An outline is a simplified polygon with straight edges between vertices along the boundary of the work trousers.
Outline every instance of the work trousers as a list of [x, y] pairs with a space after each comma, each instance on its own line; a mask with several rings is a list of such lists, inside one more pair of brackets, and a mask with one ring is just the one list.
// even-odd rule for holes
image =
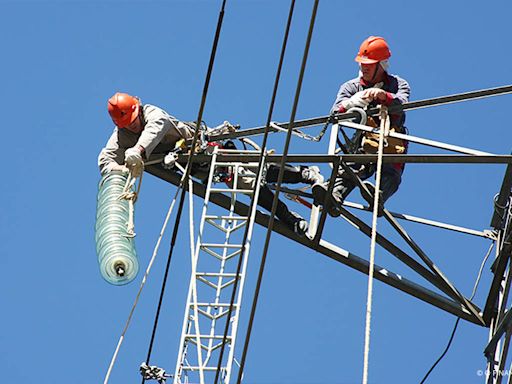
[[[300, 183], [304, 181], [301, 168], [285, 164], [284, 166], [283, 183]], [[270, 212], [272, 208], [272, 204], [274, 197], [274, 193], [267, 185], [263, 185], [260, 189], [258, 204]], [[287, 224], [291, 224], [296, 218], [289, 210], [286, 204], [278, 198], [278, 203], [276, 213], [277, 218]], [[274, 164], [270, 164], [267, 169], [266, 174], [265, 181], [271, 183], [278, 182], [279, 166]]]
[[[381, 178], [382, 203], [386, 202], [398, 189], [401, 182], [401, 177], [403, 172], [403, 168], [397, 170], [397, 166], [393, 164], [383, 164]], [[333, 189], [333, 195], [339, 202], [343, 202], [350, 193], [357, 185], [356, 181], [344, 169], [340, 167]], [[376, 168], [376, 164], [348, 164], [348, 165], [360, 179], [365, 180], [374, 175]]]

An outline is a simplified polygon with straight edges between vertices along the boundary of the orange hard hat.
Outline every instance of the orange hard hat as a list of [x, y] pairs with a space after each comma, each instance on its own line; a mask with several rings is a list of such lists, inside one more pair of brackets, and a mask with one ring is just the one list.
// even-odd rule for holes
[[134, 122], [137, 117], [139, 113], [140, 106], [140, 102], [138, 98], [132, 96], [125, 93], [120, 93], [118, 92], [111, 97], [108, 101], [108, 111], [113, 121], [118, 128], [124, 128]]
[[387, 43], [385, 39], [381, 37], [373, 36], [369, 36], [361, 45], [359, 51], [354, 61], [364, 64], [371, 64], [379, 62], [387, 59], [391, 56], [391, 52]]

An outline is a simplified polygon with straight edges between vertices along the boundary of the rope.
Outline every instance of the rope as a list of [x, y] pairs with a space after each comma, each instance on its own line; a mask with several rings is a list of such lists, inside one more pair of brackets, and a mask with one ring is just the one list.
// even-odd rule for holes
[[[440, 356], [425, 375], [419, 384], [424, 384], [430, 374], [435, 368], [437, 365], [444, 357], [448, 351], [454, 338], [459, 322], [461, 318], [459, 316], [455, 323], [450, 337], [446, 347]], [[481, 264], [473, 290], [472, 294], [469, 300], [471, 301], [474, 297], [481, 277], [484, 266], [489, 257], [491, 252], [494, 245], [494, 241], [489, 248], [489, 249]]]
[[[268, 228], [261, 260], [259, 272], [254, 294], [250, 317], [249, 319], [244, 347], [237, 379], [237, 384], [241, 384], [249, 344], [261, 285], [263, 275], [271, 237], [277, 208], [277, 204], [279, 200], [279, 194], [284, 174], [284, 169], [291, 139], [293, 127], [293, 123], [295, 119], [298, 104], [310, 46], [318, 7], [319, 0], [315, 0], [312, 11], [308, 33], [298, 80], [289, 125], [282, 158], [274, 197], [268, 225]], [[294, 4], [294, 0], [292, 0], [290, 10], [289, 22], [290, 22]], [[284, 36], [287, 38], [287, 34]]]
[[[289, 33], [294, 10], [295, 0], [291, 0], [289, 12], [281, 49], [279, 61], [274, 82], [273, 90], [265, 127], [263, 141], [261, 146], [257, 172], [258, 183], [264, 170], [265, 161], [265, 157], [267, 153], [266, 149], [274, 107], [286, 50]], [[229, 320], [224, 328], [223, 340], [220, 351], [214, 384], [217, 384], [219, 377], [229, 326]], [[234, 285], [227, 316], [227, 320], [231, 318], [235, 297], [239, 279], [236, 279]], [[247, 338], [242, 355], [242, 361], [240, 365], [238, 382], [240, 382], [243, 374], [243, 368], [245, 361], [245, 356], [247, 352]], [[248, 225], [244, 232], [242, 243], [244, 248], [242, 250], [241, 255], [245, 255], [245, 245], [247, 241], [249, 230]], [[253, 193], [250, 204], [249, 213], [253, 211], [257, 202]], [[240, 257], [238, 262], [236, 275], [240, 273], [242, 262], [242, 257]]]
[[[202, 94], [201, 101], [196, 122], [196, 126], [192, 143], [190, 147], [191, 151], [186, 165], [182, 183], [183, 185], [187, 184], [190, 176], [192, 160], [194, 151], [197, 145], [202, 118], [214, 63], [224, 15], [226, 0], [223, 0], [219, 14], [212, 48], [205, 81]], [[175, 220], [168, 258], [165, 270], [158, 304], [155, 316], [153, 328], [147, 355], [146, 362], [149, 366], [149, 363], [155, 338], [166, 285], [173, 253], [175, 246], [185, 199], [185, 188], [182, 188], [180, 198], [177, 215]], [[145, 383], [144, 377], [141, 384]]]
[[134, 186], [138, 176], [134, 176], [133, 172], [130, 171], [124, 187], [123, 191], [118, 198], [118, 200], [124, 199], [128, 200], [129, 208], [129, 213], [127, 225], [127, 237], [135, 237], [134, 212], [134, 205], [138, 197], [142, 183], [143, 171], [141, 172], [139, 182], [135, 191]]
[[372, 227], [370, 251], [370, 260], [368, 278], [368, 291], [366, 315], [366, 325], [365, 334], [364, 353], [363, 376], [363, 384], [367, 384], [368, 380], [369, 355], [372, 306], [373, 284], [374, 268], [375, 250], [377, 233], [377, 220], [379, 208], [380, 187], [381, 181], [382, 158], [384, 146], [384, 139], [389, 131], [389, 120], [386, 106], [381, 106], [381, 125], [379, 135], [379, 140], [378, 155], [376, 169], [376, 181], [374, 197], [373, 210]]
[[[177, 197], [179, 191], [182, 185], [181, 183], [177, 189], [174, 197], [170, 205], [167, 213], [164, 220], [160, 233], [153, 251], [153, 253], [145, 273], [142, 280], [138, 291], [124, 327], [120, 337], [116, 348], [112, 358], [104, 380], [104, 384], [108, 383], [110, 376], [112, 370], [116, 361], [119, 351], [124, 340], [125, 335], [128, 329], [130, 324], [141, 294], [147, 280], [149, 274], [156, 258], [160, 245], [162, 239], [170, 217], [172, 213]], [[183, 183], [183, 176], [182, 181]]]

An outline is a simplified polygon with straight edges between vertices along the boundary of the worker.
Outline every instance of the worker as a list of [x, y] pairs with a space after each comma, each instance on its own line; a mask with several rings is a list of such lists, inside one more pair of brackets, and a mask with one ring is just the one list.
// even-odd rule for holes
[[101, 174], [116, 170], [123, 171], [129, 169], [135, 177], [142, 173], [144, 161], [155, 151], [163, 153], [173, 149], [178, 140], [192, 138], [194, 134], [194, 128], [178, 120], [160, 108], [149, 104], [142, 104], [139, 98], [123, 93], [116, 93], [108, 101], [108, 111], [116, 127], [106, 145], [101, 151], [98, 158], [98, 163]]
[[[98, 164], [102, 175], [112, 171], [131, 171], [134, 176], [138, 176], [142, 173], [144, 161], [148, 159], [151, 153], [167, 153], [175, 148], [176, 143], [180, 140], [193, 138], [194, 132], [194, 126], [179, 121], [158, 107], [148, 104], [142, 104], [139, 98], [123, 93], [117, 93], [108, 100], [108, 111], [116, 127], [106, 145], [101, 151], [98, 158]], [[304, 182], [312, 185], [324, 181], [317, 167], [298, 167], [286, 166], [285, 171], [284, 182]], [[303, 235], [307, 229], [307, 222], [297, 214], [290, 211], [283, 202], [279, 200], [276, 216], [288, 227], [297, 234]], [[259, 204], [270, 211], [272, 206], [273, 192], [265, 185], [260, 192]], [[276, 165], [270, 165], [267, 170], [266, 179], [270, 182], [276, 182], [279, 169]], [[164, 167], [171, 169], [176, 158], [171, 152], [166, 158], [168, 162], [164, 162]], [[220, 128], [234, 128], [227, 121]]]
[[[395, 75], [388, 73], [389, 63], [391, 52], [385, 38], [370, 35], [361, 45], [355, 61], [359, 63], [359, 76], [342, 84], [339, 90], [335, 101], [331, 109], [331, 113], [343, 113], [353, 108], [370, 108], [379, 105], [384, 105], [390, 107], [409, 102], [410, 88], [407, 81]], [[334, 183], [332, 194], [327, 200], [327, 212], [334, 217], [341, 215], [341, 204], [357, 184], [353, 177], [340, 167]], [[381, 205], [386, 201], [397, 191], [400, 184], [405, 164], [394, 164], [384, 163], [382, 167], [382, 178], [380, 195]], [[372, 134], [361, 135], [359, 130], [354, 136], [356, 153], [377, 153], [378, 135]], [[392, 111], [389, 116], [391, 129], [399, 133], [407, 133], [405, 126], [405, 113], [401, 111]], [[375, 163], [367, 164], [353, 164], [346, 164], [363, 180], [372, 176], [376, 171]], [[389, 144], [386, 148], [386, 153], [407, 153], [407, 142], [388, 137]], [[327, 182], [313, 186], [313, 193], [317, 206], [325, 201], [328, 186]], [[368, 117], [367, 125], [377, 128], [380, 124], [378, 117]], [[373, 194], [375, 189], [371, 183], [365, 183]], [[379, 207], [379, 216], [383, 215], [382, 207]]]
[[[315, 166], [295, 166], [284, 164], [283, 178], [282, 182], [291, 184], [302, 183], [312, 185], [322, 184], [324, 180], [323, 176], [319, 173], [319, 168]], [[286, 204], [278, 198], [275, 216], [293, 232], [301, 236], [306, 234], [308, 227], [308, 222], [296, 212], [290, 211]], [[266, 167], [265, 178], [265, 183], [261, 186], [259, 194], [258, 204], [270, 212], [272, 208], [274, 194], [266, 183], [277, 183], [280, 168], [278, 164], [270, 164]], [[251, 178], [249, 182], [249, 185], [244, 188], [254, 188], [254, 183], [250, 183], [255, 178]], [[246, 181], [242, 177], [242, 182]]]
[[[293, 166], [285, 163], [282, 182], [291, 184], [302, 183], [310, 185], [314, 185], [323, 183], [324, 179], [317, 166]], [[274, 194], [268, 184], [272, 184], [277, 182], [280, 169], [279, 165], [274, 163], [266, 164], [263, 174], [264, 180], [261, 185], [259, 193], [258, 204], [270, 212], [272, 209]], [[287, 227], [296, 234], [303, 236], [306, 234], [308, 227], [307, 221], [297, 213], [290, 210], [284, 202], [278, 199], [275, 216]], [[256, 177], [255, 168], [247, 166], [238, 166], [238, 171], [236, 188], [244, 190], [254, 190]], [[233, 167], [228, 166], [222, 169], [219, 173], [219, 179], [228, 184], [231, 188], [235, 187], [234, 182]], [[235, 144], [232, 140], [228, 140], [222, 143], [209, 143], [208, 149], [212, 151], [214, 147], [220, 147], [221, 149], [236, 150], [237, 148]], [[170, 152], [164, 159], [163, 164], [164, 168], [171, 169], [173, 168], [178, 158], [175, 153]]]

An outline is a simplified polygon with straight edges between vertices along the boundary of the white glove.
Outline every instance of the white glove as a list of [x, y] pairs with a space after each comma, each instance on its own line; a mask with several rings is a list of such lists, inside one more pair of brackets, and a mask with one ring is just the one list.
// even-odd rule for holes
[[163, 162], [163, 166], [164, 168], [169, 170], [173, 168], [174, 168], [175, 165], [178, 158], [178, 154], [175, 152], [169, 152], [164, 158]]
[[350, 98], [346, 100], [343, 100], [341, 104], [344, 108], [346, 110], [348, 110], [354, 107], [366, 108], [369, 104], [371, 100], [368, 99], [363, 97], [363, 95], [364, 91], [359, 91]]
[[104, 169], [104, 173], [108, 173], [113, 171], [124, 172], [122, 173], [127, 173], [129, 172], [128, 168], [124, 165], [119, 164], [114, 161], [112, 161], [105, 165]]
[[141, 149], [138, 147], [133, 147], [125, 150], [125, 164], [128, 169], [132, 172], [133, 176], [137, 177], [140, 176], [143, 170], [143, 162], [141, 153]]

